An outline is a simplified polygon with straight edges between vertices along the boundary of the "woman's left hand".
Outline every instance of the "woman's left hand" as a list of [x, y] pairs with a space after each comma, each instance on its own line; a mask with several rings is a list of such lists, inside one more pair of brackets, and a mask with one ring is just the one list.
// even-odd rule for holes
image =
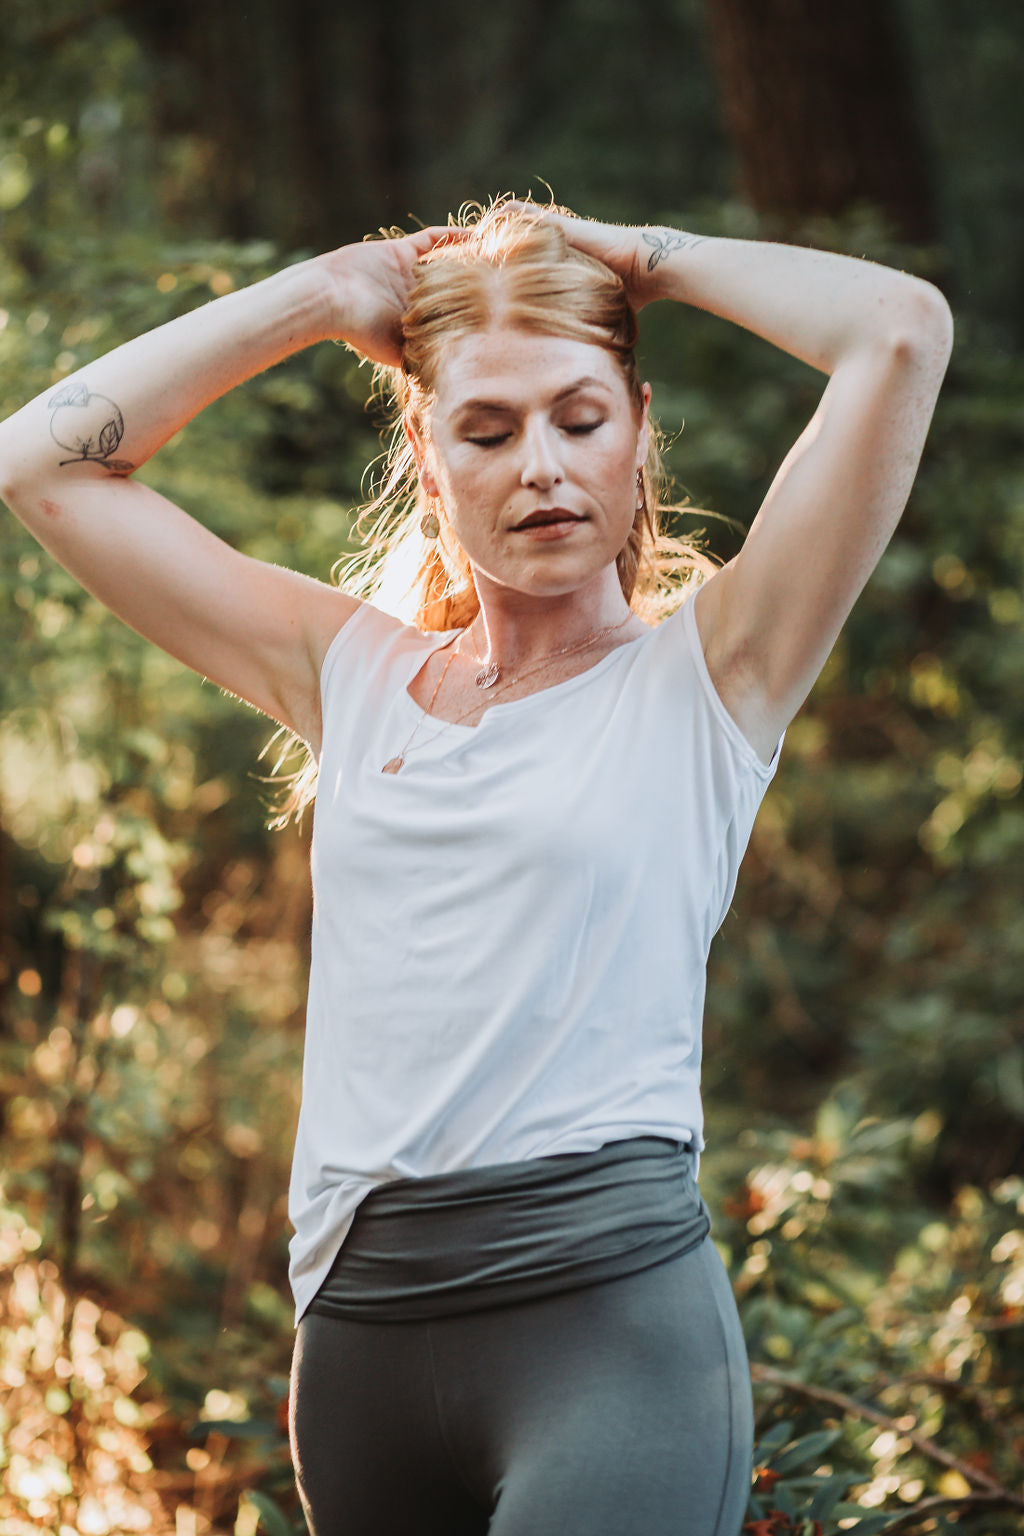
[[623, 226], [551, 212], [544, 215], [560, 226], [571, 244], [600, 260], [624, 280], [631, 305], [637, 311], [656, 299], [679, 296], [678, 271], [670, 295], [666, 281], [666, 257], [702, 243], [704, 237], [665, 227]]

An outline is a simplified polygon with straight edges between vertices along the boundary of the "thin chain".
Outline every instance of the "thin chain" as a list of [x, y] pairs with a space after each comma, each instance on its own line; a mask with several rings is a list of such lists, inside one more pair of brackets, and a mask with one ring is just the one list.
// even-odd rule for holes
[[[416, 736], [422, 725], [424, 716], [420, 716], [415, 723], [413, 730], [405, 744], [398, 754], [387, 762], [382, 769], [382, 773], [396, 774], [401, 768]], [[446, 661], [426, 709], [425, 716], [429, 716], [444, 681], [458, 651], [457, 641]], [[438, 731], [435, 736], [442, 733]]]
[[[543, 665], [562, 656], [576, 653], [595, 643], [600, 639], [622, 628], [633, 616], [630, 611], [624, 620], [592, 633], [581, 642], [577, 642], [547, 655], [534, 667], [511, 678], [505, 686], [510, 686], [526, 677]], [[494, 687], [502, 677], [502, 665], [492, 659], [484, 665], [475, 677], [476, 686], [482, 689], [488, 689]], [[484, 659], [478, 652], [472, 633], [475, 623], [475, 619], [465, 633], [469, 636], [474, 658], [477, 662], [483, 663]]]
[[[622, 621], [592, 633], [580, 641], [548, 654], [523, 671], [503, 681], [492, 696], [492, 700], [542, 669], [551, 662], [565, 656], [580, 653], [607, 636], [619, 630], [635, 616], [630, 611]], [[401, 751], [384, 765], [382, 772], [395, 774], [400, 771], [410, 750], [420, 750], [441, 736], [449, 726], [460, 724], [480, 708], [478, 700], [453, 720], [444, 722], [434, 734], [413, 748], [413, 743], [423, 722], [423, 718], [418, 719], [412, 733]], [[460, 634], [430, 698], [424, 715], [430, 715], [448, 671], [457, 654], [461, 653], [461, 641], [468, 636], [476, 661], [482, 660], [471, 638], [471, 627]]]

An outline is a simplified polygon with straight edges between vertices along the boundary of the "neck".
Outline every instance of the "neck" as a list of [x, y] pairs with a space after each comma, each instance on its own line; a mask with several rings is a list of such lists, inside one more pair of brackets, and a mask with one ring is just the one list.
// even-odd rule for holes
[[[470, 637], [481, 659], [498, 662], [503, 666], [524, 666], [610, 627], [622, 624], [621, 635], [627, 639], [630, 634], [629, 611], [614, 569], [610, 568], [611, 582], [605, 574], [590, 586], [565, 594], [537, 597], [497, 586], [481, 576], [476, 577], [480, 609]], [[632, 619], [639, 632], [640, 620]]]

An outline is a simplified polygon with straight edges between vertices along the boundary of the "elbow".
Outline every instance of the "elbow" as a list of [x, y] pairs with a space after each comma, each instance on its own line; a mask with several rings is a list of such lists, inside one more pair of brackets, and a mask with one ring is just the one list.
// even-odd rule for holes
[[12, 509], [23, 499], [26, 478], [23, 452], [19, 454], [14, 424], [16, 416], [0, 423], [0, 498]]
[[13, 509], [19, 498], [19, 479], [6, 442], [0, 436], [0, 500]]
[[0, 452], [0, 499], [11, 511], [17, 513], [27, 502], [32, 488], [24, 475], [18, 472], [16, 466]]
[[15, 512], [29, 499], [38, 495], [46, 477], [43, 465], [39, 461], [39, 456], [26, 444], [25, 417], [19, 412], [0, 424], [0, 498]]
[[940, 377], [945, 370], [951, 354], [954, 336], [953, 316], [949, 304], [938, 288], [928, 282], [916, 278], [910, 280], [913, 285], [890, 332], [891, 345], [898, 359], [912, 366], [937, 371]]

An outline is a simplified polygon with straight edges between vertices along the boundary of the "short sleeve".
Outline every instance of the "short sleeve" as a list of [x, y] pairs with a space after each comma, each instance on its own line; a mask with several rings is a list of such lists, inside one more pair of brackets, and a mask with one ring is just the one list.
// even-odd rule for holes
[[681, 622], [685, 642], [701, 688], [714, 718], [741, 763], [766, 785], [774, 776], [778, 763], [784, 737], [781, 737], [769, 762], [764, 762], [727, 709], [720, 696], [708, 669], [696, 621], [695, 608], [698, 593], [687, 601], [680, 612], [664, 622], [669, 623]]

